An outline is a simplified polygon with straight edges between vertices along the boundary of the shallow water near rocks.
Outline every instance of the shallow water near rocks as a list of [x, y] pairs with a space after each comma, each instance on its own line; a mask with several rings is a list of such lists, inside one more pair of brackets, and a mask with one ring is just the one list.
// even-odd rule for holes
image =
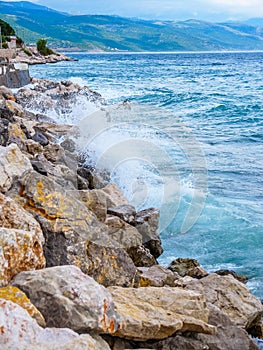
[[[101, 93], [111, 107], [95, 115], [102, 122], [88, 142], [89, 160], [98, 165], [110, 168], [112, 180], [116, 181], [137, 209], [153, 206], [161, 208], [160, 228], [164, 248], [164, 252], [159, 261], [165, 265], [177, 257], [189, 257], [197, 259], [207, 270], [230, 269], [249, 277], [248, 286], [255, 295], [263, 299], [263, 191], [262, 186], [263, 164], [263, 101], [262, 97], [263, 89], [262, 73], [263, 69], [263, 53], [214, 53], [134, 54], [70, 54], [79, 62], [62, 62], [56, 65], [34, 66], [30, 68], [32, 77], [56, 80], [71, 80]], [[94, 111], [88, 102], [82, 101], [67, 115], [57, 116], [58, 121], [82, 125], [83, 121], [90, 115], [94, 118]], [[120, 106], [127, 98], [130, 102]]]

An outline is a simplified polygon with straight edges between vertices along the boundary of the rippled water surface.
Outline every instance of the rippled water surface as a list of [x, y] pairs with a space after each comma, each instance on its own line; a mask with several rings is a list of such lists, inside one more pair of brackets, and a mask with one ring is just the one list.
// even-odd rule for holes
[[[131, 108], [115, 108], [111, 116], [113, 122], [107, 131], [98, 136], [92, 144], [94, 158], [98, 162], [102, 159], [113, 159], [111, 166], [112, 175], [138, 209], [150, 206], [161, 207], [160, 228], [165, 251], [159, 261], [167, 265], [174, 257], [195, 257], [210, 271], [222, 268], [232, 269], [250, 277], [248, 285], [255, 294], [263, 298], [263, 191], [262, 187], [263, 169], [263, 53], [250, 53], [110, 54], [72, 54], [79, 62], [64, 62], [54, 65], [37, 66], [31, 67], [31, 76], [55, 80], [72, 80], [100, 92], [109, 104], [119, 104], [129, 98]], [[77, 111], [85, 118], [87, 111], [84, 106]], [[69, 115], [67, 122], [73, 122], [75, 116]], [[116, 159], [110, 153], [115, 146]]]

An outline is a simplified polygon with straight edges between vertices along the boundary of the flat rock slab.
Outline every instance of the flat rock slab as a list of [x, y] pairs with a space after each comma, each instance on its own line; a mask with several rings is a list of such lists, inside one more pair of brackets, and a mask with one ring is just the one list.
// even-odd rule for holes
[[48, 327], [69, 328], [82, 333], [92, 330], [102, 333], [113, 333], [118, 330], [120, 322], [120, 317], [114, 310], [113, 300], [109, 292], [90, 277], [82, 273], [80, 269], [75, 266], [60, 266], [34, 271], [24, 272], [19, 274], [12, 280], [11, 284], [19, 288], [27, 294], [32, 302], [44, 316]]
[[108, 289], [111, 293], [113, 297], [116, 311], [122, 316], [123, 320], [122, 326], [114, 335], [123, 338], [135, 340], [164, 339], [179, 331], [202, 332], [200, 333], [215, 334], [216, 328], [208, 324], [209, 311], [206, 306], [205, 298], [200, 294], [193, 291], [189, 292], [179, 288], [172, 288], [168, 287], [162, 288], [150, 287], [134, 289], [134, 288], [109, 287]]

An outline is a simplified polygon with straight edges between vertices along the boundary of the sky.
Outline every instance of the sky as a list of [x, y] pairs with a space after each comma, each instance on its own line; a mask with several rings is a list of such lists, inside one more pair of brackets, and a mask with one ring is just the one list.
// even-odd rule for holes
[[234, 20], [243, 20], [255, 17], [263, 17], [263, 0], [31, 0], [31, 2], [50, 7], [57, 10], [71, 13], [72, 14], [113, 14], [128, 17], [136, 17], [150, 19], [165, 19], [176, 20], [195, 19], [215, 21]]

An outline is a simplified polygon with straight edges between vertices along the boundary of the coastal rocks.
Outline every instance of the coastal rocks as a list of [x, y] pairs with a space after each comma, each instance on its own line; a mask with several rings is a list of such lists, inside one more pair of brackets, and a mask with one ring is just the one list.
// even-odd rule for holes
[[11, 187], [15, 178], [18, 177], [22, 177], [23, 173], [29, 170], [33, 170], [31, 164], [28, 158], [24, 155], [21, 152], [17, 145], [12, 144], [7, 147], [0, 146], [0, 192], [4, 192], [8, 191]]
[[135, 220], [136, 212], [135, 208], [131, 205], [121, 205], [119, 206], [110, 208], [109, 207], [107, 212], [109, 215], [113, 215], [118, 217], [129, 224], [135, 224]]
[[179, 258], [175, 260], [171, 262], [171, 263], [168, 267], [168, 269], [179, 274], [181, 277], [188, 276], [199, 279], [204, 277], [208, 275], [208, 272], [203, 269], [200, 265], [197, 260], [193, 259], [185, 258]]
[[92, 212], [88, 210], [84, 203], [78, 200], [56, 182], [31, 170], [21, 179], [20, 190], [20, 198], [15, 199], [21, 202], [21, 205], [33, 214], [39, 222], [45, 236], [45, 242], [44, 251], [48, 267], [63, 265], [75, 265], [81, 268], [84, 273], [88, 274], [104, 285], [115, 285], [132, 286], [136, 273], [136, 269], [132, 261], [124, 249], [116, 242], [108, 237], [108, 228], [100, 222]]
[[30, 317], [27, 311], [18, 305], [10, 301], [4, 299], [0, 299], [0, 331], [1, 329], [0, 345], [1, 349], [6, 350], [57, 350], [110, 350], [110, 349], [106, 342], [97, 336], [93, 338], [89, 334], [80, 335], [69, 329], [48, 328], [44, 329], [38, 325], [36, 321]]
[[144, 246], [149, 249], [150, 253], [155, 257], [153, 258], [158, 258], [163, 252], [163, 250], [160, 237], [158, 233], [159, 217], [159, 210], [154, 208], [143, 210], [136, 214], [135, 222], [135, 226], [142, 236]]
[[43, 251], [44, 237], [39, 225], [29, 213], [28, 213], [11, 199], [4, 196], [0, 192], [0, 267], [0, 286], [6, 286], [13, 276], [22, 271], [25, 271], [33, 269], [39, 269], [45, 267], [45, 260]]
[[173, 287], [175, 284], [175, 282], [179, 277], [180, 276], [167, 269], [161, 266], [157, 265], [150, 267], [144, 267], [138, 268], [139, 277], [139, 281], [140, 287], [160, 287], [169, 286]]
[[12, 229], [0, 228], [0, 269], [1, 267], [0, 276], [0, 286], [4, 286], [8, 284], [12, 277], [21, 271], [24, 271], [34, 269], [39, 269], [45, 267], [45, 259], [43, 253], [42, 246], [43, 242], [39, 240], [39, 238], [35, 236], [34, 232]]
[[107, 185], [101, 190], [106, 194], [107, 208], [114, 207], [122, 205], [128, 205], [129, 203], [117, 185], [113, 183]]
[[228, 316], [234, 325], [248, 329], [259, 322], [263, 313], [263, 306], [258, 298], [252, 295], [247, 287], [230, 275], [226, 276], [220, 276], [216, 274], [211, 274], [199, 280], [194, 279], [188, 283], [185, 288], [188, 290], [198, 291], [203, 294], [208, 302], [216, 306]]
[[24, 293], [19, 289], [15, 287], [11, 286], [7, 286], [7, 287], [0, 288], [0, 299], [3, 299], [11, 301], [19, 305], [25, 310], [28, 312], [31, 317], [35, 319], [40, 326], [45, 327], [46, 327], [46, 323], [44, 318], [42, 314], [36, 308], [27, 297], [25, 293]]
[[23, 272], [14, 277], [11, 283], [25, 292], [37, 308], [41, 311], [45, 318], [48, 327], [70, 328], [75, 331], [83, 333], [91, 330], [103, 333], [113, 333], [118, 330], [120, 323], [119, 315], [115, 312], [112, 298], [109, 292], [91, 278], [82, 273], [80, 269], [75, 266], [62, 266], [43, 269], [38, 271]]
[[134, 289], [130, 288], [111, 287], [107, 289], [111, 292], [114, 300], [115, 310], [123, 317], [123, 327], [118, 330], [114, 335], [138, 341], [153, 339], [164, 339], [179, 331], [202, 332], [200, 333], [215, 334], [216, 328], [208, 324], [208, 320], [209, 312], [206, 306], [205, 298], [200, 294], [183, 290], [184, 289], [166, 287], [160, 290], [160, 288], [150, 287]]

